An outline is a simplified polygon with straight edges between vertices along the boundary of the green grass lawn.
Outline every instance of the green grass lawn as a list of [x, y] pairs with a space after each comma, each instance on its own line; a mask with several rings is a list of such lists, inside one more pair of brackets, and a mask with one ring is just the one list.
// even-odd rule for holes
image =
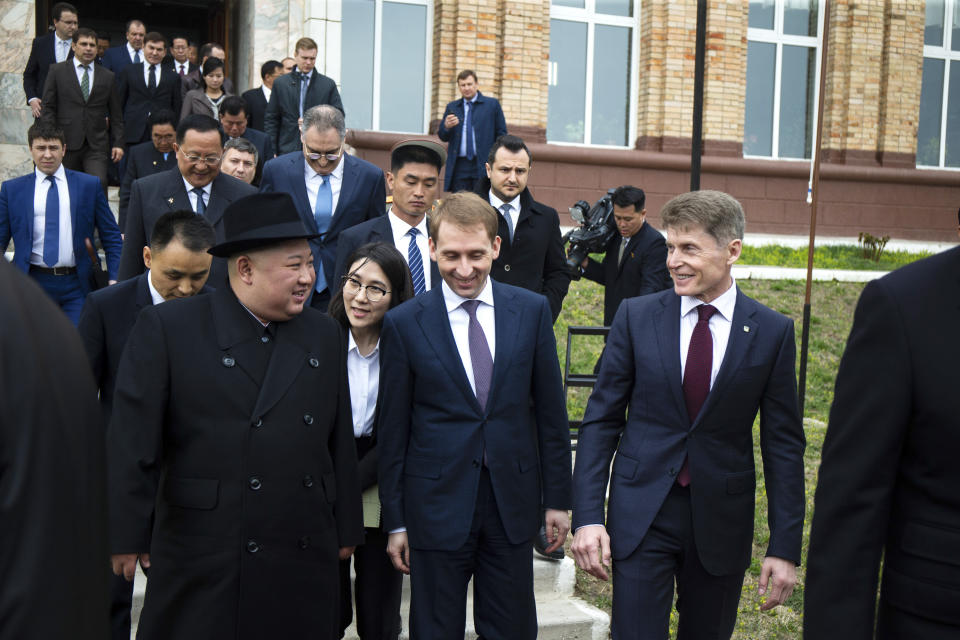
[[[814, 268], [823, 268], [853, 270], [878, 270], [885, 271], [892, 270], [931, 254], [927, 252], [913, 253], [905, 251], [883, 251], [879, 261], [874, 261], [863, 256], [862, 251], [858, 246], [844, 245], [827, 245], [814, 248]], [[744, 246], [739, 263], [745, 265], [757, 265], [807, 268], [807, 247], [793, 248], [777, 245], [764, 245], [762, 246]]]

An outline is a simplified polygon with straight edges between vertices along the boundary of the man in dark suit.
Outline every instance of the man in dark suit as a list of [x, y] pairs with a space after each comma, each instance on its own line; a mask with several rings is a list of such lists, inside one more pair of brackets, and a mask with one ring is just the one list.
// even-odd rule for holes
[[432, 216], [431, 254], [437, 261], [444, 284], [387, 312], [381, 333], [382, 391], [379, 480], [384, 529], [390, 532], [387, 550], [395, 566], [411, 576], [410, 638], [454, 638], [463, 636], [467, 584], [474, 577], [474, 619], [478, 636], [491, 640], [530, 640], [538, 635], [532, 571], [532, 540], [540, 525], [542, 499], [551, 551], [562, 546], [569, 527], [567, 510], [570, 505], [570, 450], [568, 425], [549, 307], [544, 297], [488, 278], [500, 244], [495, 213], [475, 194], [464, 192], [448, 196]]
[[151, 32], [146, 35], [143, 50], [145, 62], [125, 66], [118, 74], [118, 85], [123, 112], [125, 140], [128, 145], [136, 144], [147, 141], [150, 135], [146, 120], [154, 110], [168, 109], [179, 115], [182, 101], [179, 78], [171, 69], [164, 69], [161, 64], [165, 45], [163, 36], [155, 32]]
[[262, 83], [260, 87], [247, 90], [242, 94], [242, 98], [247, 103], [248, 126], [259, 131], [265, 131], [265, 114], [275, 80], [284, 74], [282, 64], [275, 60], [269, 60], [261, 66], [260, 72]]
[[145, 44], [146, 28], [143, 22], [137, 19], [132, 19], [125, 24], [125, 43], [108, 49], [103, 56], [103, 65], [118, 75], [129, 65], [142, 63], [145, 58], [144, 48]]
[[[128, 337], [142, 309], [152, 305], [209, 291], [204, 285], [208, 275], [212, 257], [206, 252], [215, 243], [215, 232], [206, 220], [187, 210], [166, 213], [159, 218], [153, 230], [151, 247], [144, 247], [143, 259], [148, 271], [140, 276], [92, 293], [86, 300], [78, 326], [99, 393], [105, 434], [112, 412], [112, 402], [120, 359]], [[111, 628], [113, 640], [130, 640], [133, 583], [114, 575], [112, 583]]]
[[[678, 594], [679, 638], [729, 638], [734, 630], [744, 573], [750, 563], [754, 528], [755, 477], [752, 429], [758, 410], [770, 534], [759, 578], [760, 594], [767, 594], [764, 611], [783, 603], [792, 591], [799, 562], [805, 505], [803, 454], [805, 443], [797, 401], [793, 321], [743, 295], [732, 280], [731, 268], [740, 255], [745, 218], [739, 202], [718, 191], [700, 191], [679, 195], [665, 205], [660, 215], [667, 232], [668, 263], [675, 290], [624, 300], [614, 319], [599, 374], [579, 431], [574, 479], [574, 555], [581, 568], [606, 581], [612, 555], [614, 600], [612, 631], [614, 638], [667, 638], [675, 581]], [[604, 519], [608, 479], [609, 501]]]
[[[204, 85], [202, 80], [201, 73], [204, 64], [208, 58], [213, 57], [220, 59], [226, 66], [226, 55], [225, 50], [222, 45], [214, 42], [207, 42], [199, 49], [199, 62], [193, 71], [182, 77], [182, 93], [185, 94], [190, 90], [203, 88]], [[236, 93], [232, 81], [228, 78], [224, 78], [222, 85], [222, 89], [226, 94], [231, 95]]]
[[169, 57], [164, 59], [163, 63], [183, 80], [188, 75], [198, 70], [198, 66], [190, 62], [189, 57], [189, 42], [186, 36], [179, 34], [172, 36]]
[[318, 47], [316, 42], [310, 38], [302, 38], [296, 43], [295, 52], [297, 66], [295, 70], [277, 79], [274, 83], [266, 110], [264, 130], [270, 138], [277, 153], [284, 154], [298, 151], [300, 147], [300, 130], [297, 122], [311, 108], [318, 105], [331, 105], [344, 114], [343, 105], [335, 82], [315, 69]]
[[[120, 260], [119, 277], [124, 280], [137, 276], [145, 270], [142, 259], [143, 247], [150, 244], [150, 234], [158, 218], [168, 211], [187, 209], [205, 217], [216, 230], [218, 241], [224, 237], [222, 217], [227, 206], [233, 201], [256, 192], [254, 188], [233, 177], [222, 174], [219, 169], [223, 151], [219, 126], [216, 120], [208, 116], [194, 114], [183, 119], [177, 130], [177, 142], [174, 148], [178, 165], [176, 169], [142, 178], [133, 183], [124, 230], [125, 234], [123, 252]], [[213, 288], [222, 288], [226, 281], [226, 266], [223, 260], [213, 260], [209, 281]]]
[[[960, 449], [960, 397], [957, 393], [957, 364], [960, 360], [960, 306], [960, 248], [955, 248], [904, 267], [865, 286], [857, 307], [850, 336], [839, 368], [816, 490], [805, 587], [804, 638], [814, 639], [922, 638], [926, 640], [945, 640], [960, 637], [960, 610], [956, 594], [960, 593], [960, 467], [957, 454]], [[882, 572], [878, 605], [878, 578]]]
[[343, 231], [338, 240], [334, 282], [339, 282], [348, 267], [347, 260], [358, 247], [371, 242], [386, 242], [394, 245], [405, 258], [411, 271], [415, 295], [440, 285], [441, 278], [435, 261], [431, 260], [428, 246], [429, 232], [427, 214], [432, 208], [440, 189], [439, 176], [447, 155], [442, 146], [429, 139], [408, 139], [395, 144], [391, 151], [391, 171], [386, 174], [386, 181], [393, 195], [392, 204], [386, 216], [379, 216]]
[[603, 324], [609, 327], [620, 304], [624, 299], [658, 292], [671, 287], [671, 280], [666, 265], [666, 244], [661, 233], [645, 222], [645, 194], [643, 190], [630, 186], [621, 186], [613, 194], [613, 217], [619, 233], [613, 236], [607, 245], [604, 258], [601, 264], [588, 256], [581, 266], [583, 277], [605, 286]]
[[63, 163], [69, 169], [84, 172], [99, 178], [105, 194], [108, 186], [108, 169], [110, 161], [119, 162], [123, 155], [123, 122], [121, 106], [113, 72], [94, 62], [97, 48], [95, 31], [87, 28], [79, 28], [75, 35], [73, 44], [74, 58], [51, 66], [47, 78], [43, 95], [44, 108], [41, 117], [46, 122], [63, 130], [66, 136], [67, 148]]
[[124, 179], [119, 191], [119, 226], [122, 231], [125, 227], [126, 217], [133, 182], [139, 178], [170, 170], [178, 165], [174, 148], [176, 133], [177, 116], [171, 110], [161, 109], [151, 113], [147, 120], [151, 138], [150, 141], [134, 145], [129, 148]]
[[36, 168], [30, 174], [4, 181], [0, 187], [0, 247], [5, 249], [12, 238], [15, 246], [13, 264], [33, 277], [76, 325], [85, 298], [90, 291], [92, 266], [85, 243], [94, 241], [94, 229], [98, 232], [106, 257], [109, 279], [116, 281], [122, 242], [121, 235], [100, 184], [94, 176], [65, 169], [62, 165], [65, 148], [65, 135], [60, 129], [39, 121], [27, 131], [30, 150]]
[[343, 152], [346, 128], [342, 112], [330, 105], [320, 105], [305, 112], [303, 121], [302, 150], [279, 156], [265, 164], [260, 191], [286, 192], [292, 195], [302, 219], [319, 236], [311, 240], [317, 279], [310, 305], [326, 311], [331, 295], [330, 288], [337, 286], [334, 273], [339, 234], [345, 229], [385, 214], [384, 172], [372, 164]]
[[49, 67], [53, 64], [65, 61], [74, 55], [71, 46], [72, 38], [78, 27], [77, 9], [64, 1], [54, 4], [51, 12], [54, 20], [54, 32], [37, 37], [33, 41], [28, 61], [23, 73], [23, 87], [27, 102], [30, 107], [34, 118], [39, 118], [42, 111], [42, 96]]
[[508, 131], [500, 103], [494, 98], [482, 95], [479, 91], [476, 74], [471, 69], [459, 73], [457, 80], [462, 99], [454, 100], [447, 105], [437, 133], [440, 139], [449, 143], [448, 154], [451, 160], [447, 165], [444, 183], [446, 191], [453, 192], [463, 190], [472, 191], [484, 175], [484, 163], [494, 142]]
[[74, 640], [102, 640], [108, 636], [108, 609], [106, 465], [102, 425], [88, 365], [74, 328], [34, 282], [0, 259], [0, 353], [4, 353], [0, 365], [0, 406], [4, 407], [0, 421], [0, 542], [0, 562], [5, 587], [0, 590], [0, 639], [67, 638]]
[[531, 153], [521, 138], [506, 134], [496, 140], [490, 150], [486, 166], [487, 178], [478, 181], [476, 193], [489, 202], [498, 214], [500, 236], [502, 240], [499, 256], [494, 262], [491, 274], [495, 280], [541, 293], [548, 298], [554, 322], [559, 315], [571, 280], [571, 272], [566, 263], [556, 210], [534, 200], [527, 186], [532, 160]]
[[103, 65], [103, 59], [106, 52], [110, 47], [110, 40], [109, 35], [97, 34], [97, 55], [96, 60], [97, 64]]
[[271, 140], [264, 132], [248, 127], [247, 103], [239, 96], [227, 96], [222, 101], [219, 108], [220, 123], [223, 130], [228, 139], [245, 138], [256, 146], [258, 153], [258, 160], [253, 184], [259, 185], [265, 161], [274, 157], [274, 151]]
[[111, 533], [114, 572], [132, 580], [138, 560], [150, 570], [148, 589], [138, 627], [141, 640], [176, 638], [311, 638], [333, 640], [339, 636], [339, 560], [347, 558], [364, 538], [357, 462], [347, 381], [345, 338], [335, 320], [305, 306], [314, 278], [307, 238], [313, 236], [298, 217], [289, 194], [255, 194], [231, 203], [223, 217], [224, 240], [209, 251], [229, 263], [229, 281], [212, 293], [143, 308], [130, 335], [119, 367], [108, 438]]

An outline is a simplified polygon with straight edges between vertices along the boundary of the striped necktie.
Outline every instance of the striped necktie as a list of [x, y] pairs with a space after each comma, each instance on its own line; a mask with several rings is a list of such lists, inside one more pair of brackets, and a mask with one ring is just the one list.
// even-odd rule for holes
[[406, 235], [410, 235], [410, 241], [408, 247], [408, 262], [412, 277], [415, 295], [425, 292], [425, 278], [422, 257], [417, 242], [417, 237], [420, 231], [416, 228], [411, 228]]

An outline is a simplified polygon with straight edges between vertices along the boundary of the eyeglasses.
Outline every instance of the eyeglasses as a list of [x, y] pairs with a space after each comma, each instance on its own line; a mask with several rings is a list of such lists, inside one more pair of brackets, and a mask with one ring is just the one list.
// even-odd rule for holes
[[319, 153], [309, 152], [305, 147], [305, 156], [313, 161], [317, 161], [323, 158], [330, 162], [335, 162], [340, 158], [343, 148], [343, 141], [336, 153], [323, 152]]
[[206, 165], [211, 166], [219, 164], [222, 156], [216, 155], [201, 156], [197, 154], [187, 153], [181, 150], [181, 152], [186, 160], [193, 164], [198, 164], [202, 163]]
[[361, 290], [366, 290], [366, 297], [371, 302], [379, 302], [384, 296], [390, 292], [376, 285], [364, 285], [359, 281], [349, 276], [343, 276], [343, 291], [355, 296], [360, 294]]

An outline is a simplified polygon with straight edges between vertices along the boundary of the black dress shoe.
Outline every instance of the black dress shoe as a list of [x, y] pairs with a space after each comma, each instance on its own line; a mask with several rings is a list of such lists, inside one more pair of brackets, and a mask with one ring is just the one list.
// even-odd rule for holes
[[549, 544], [547, 540], [545, 527], [543, 524], [534, 539], [534, 548], [538, 554], [552, 560], [562, 560], [565, 556], [565, 551], [562, 546], [551, 552], [547, 552], [547, 548]]

